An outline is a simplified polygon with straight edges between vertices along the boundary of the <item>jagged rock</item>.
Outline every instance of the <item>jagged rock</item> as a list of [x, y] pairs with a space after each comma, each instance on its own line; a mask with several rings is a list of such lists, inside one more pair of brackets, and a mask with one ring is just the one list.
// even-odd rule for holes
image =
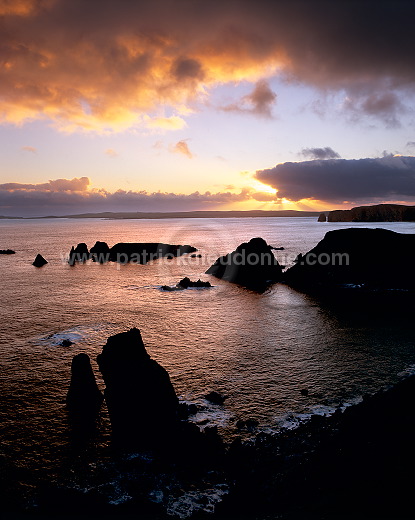
[[94, 246], [90, 249], [90, 253], [93, 261], [96, 261], [100, 263], [104, 263], [109, 261], [110, 255], [110, 249], [107, 243], [101, 241], [97, 241]]
[[176, 434], [179, 425], [178, 414], [179, 403], [167, 371], [147, 354], [139, 329], [134, 328], [126, 332], [120, 333], [110, 337], [97, 358], [98, 364], [106, 385], [104, 393], [109, 412], [114, 440], [123, 445], [160, 445], [165, 442], [169, 442]]
[[171, 286], [165, 285], [161, 286], [161, 289], [165, 291], [179, 291], [184, 290], [190, 288], [209, 288], [213, 286], [207, 281], [202, 281], [199, 279], [196, 281], [191, 281], [187, 276], [179, 282], [175, 286]]
[[172, 286], [165, 285], [161, 286], [161, 290], [166, 291], [171, 291], [169, 292], [176, 291], [180, 291], [185, 290], [185, 287], [183, 287], [177, 284], [178, 285]]
[[272, 252], [270, 246], [261, 238], [253, 238], [248, 243], [244, 243], [238, 246], [233, 252], [218, 258], [214, 264], [206, 271], [206, 274], [211, 274], [217, 277], [246, 287], [254, 290], [261, 291], [265, 290], [270, 284], [281, 280], [282, 273], [282, 269]]
[[227, 398], [226, 396], [222, 396], [222, 395], [215, 391], [212, 391], [210, 392], [204, 396], [206, 398], [205, 399], [214, 404], [222, 405]]
[[355, 207], [349, 210], [336, 210], [329, 212], [327, 220], [330, 222], [377, 222], [400, 221], [415, 221], [415, 206], [409, 206], [394, 204], [378, 204], [380, 205], [364, 206]]
[[197, 249], [189, 245], [175, 245], [159, 243], [116, 243], [110, 250], [110, 255], [109, 259], [112, 261], [122, 263], [132, 262], [141, 264], [145, 264], [153, 260], [160, 258], [173, 258], [196, 251]]
[[67, 407], [70, 413], [88, 419], [94, 419], [103, 401], [103, 396], [98, 387], [92, 369], [89, 356], [83, 352], [73, 357], [71, 369], [71, 381], [66, 400]]
[[413, 267], [413, 259], [415, 255], [415, 234], [402, 234], [383, 229], [351, 228], [327, 232], [323, 239], [309, 252], [298, 257], [297, 263], [284, 273], [284, 281], [290, 285], [305, 289], [324, 289], [338, 287], [384, 289], [415, 289], [415, 271]]
[[0, 250], [0, 254], [9, 255], [15, 254], [15, 251], [10, 249], [5, 249], [7, 250]]
[[320, 214], [318, 218], [318, 222], [325, 222], [327, 221], [326, 214], [324, 213], [320, 213]]
[[84, 243], [80, 243], [75, 247], [77, 248], [72, 247], [70, 252], [69, 255], [68, 262], [70, 265], [74, 265], [77, 261], [78, 262], [82, 263], [87, 261], [90, 257], [90, 253], [89, 253], [87, 245]]
[[184, 277], [177, 285], [179, 286], [186, 289], [190, 287], [207, 288], [212, 287], [209, 281], [202, 281], [199, 279], [196, 281], [191, 281], [188, 277]]
[[48, 262], [44, 259], [42, 255], [38, 254], [35, 259], [32, 265], [36, 267], [41, 267], [47, 264]]

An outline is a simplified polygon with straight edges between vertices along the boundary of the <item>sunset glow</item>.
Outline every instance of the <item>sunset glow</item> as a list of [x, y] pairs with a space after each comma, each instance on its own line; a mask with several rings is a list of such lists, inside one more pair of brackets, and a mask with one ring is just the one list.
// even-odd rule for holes
[[[398, 200], [412, 204], [415, 198], [413, 114], [414, 80], [409, 41], [385, 42], [385, 53], [379, 46], [381, 31], [394, 22], [389, 12], [350, 36], [348, 23], [367, 12], [348, 2], [340, 18], [329, 2], [254, 2], [243, 1], [206, 4], [198, 1], [110, 2], [55, 0], [0, 1], [3, 57], [0, 72], [1, 160], [0, 215], [21, 215], [23, 190], [7, 191], [6, 183], [42, 185], [52, 179], [89, 177], [89, 190], [79, 193], [66, 190], [66, 212], [88, 212], [92, 194], [105, 193], [103, 208], [111, 212], [110, 194], [118, 193], [117, 211], [151, 211], [218, 208], [306, 208], [325, 209]], [[51, 194], [48, 199], [40, 188], [34, 187], [23, 212], [38, 216], [58, 210]], [[377, 160], [390, 180], [372, 194], [367, 190], [370, 160]], [[333, 161], [333, 172], [348, 171], [348, 181], [332, 179], [324, 189], [312, 177], [325, 171], [327, 161]], [[283, 169], [290, 172], [289, 188], [281, 177]], [[351, 188], [344, 194], [334, 187], [343, 183]], [[397, 20], [407, 19], [396, 9]], [[396, 161], [385, 164], [388, 156]], [[273, 196], [281, 188], [281, 197]]]

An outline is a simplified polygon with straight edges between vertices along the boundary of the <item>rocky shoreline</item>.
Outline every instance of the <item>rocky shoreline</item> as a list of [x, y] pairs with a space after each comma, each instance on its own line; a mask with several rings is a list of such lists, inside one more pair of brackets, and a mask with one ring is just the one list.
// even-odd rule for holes
[[[128, 475], [123, 483], [128, 491], [129, 499], [119, 504], [110, 501], [105, 493], [92, 488], [89, 492], [66, 487], [61, 483], [45, 483], [37, 489], [32, 506], [23, 507], [22, 497], [17, 494], [19, 472], [9, 471], [7, 480], [2, 481], [3, 509], [6, 519], [29, 518], [109, 518], [140, 518], [148, 520], [162, 520], [183, 518], [221, 520], [247, 520], [370, 519], [401, 520], [412, 518], [412, 501], [415, 425], [413, 406], [415, 395], [415, 376], [408, 376], [393, 387], [363, 398], [361, 403], [336, 412], [330, 417], [315, 415], [295, 429], [282, 430], [279, 434], [258, 433], [249, 443], [238, 440], [225, 447], [214, 428], [202, 432], [187, 420], [186, 413], [179, 412], [179, 405], [166, 371], [148, 356], [142, 343], [139, 330], [133, 329], [109, 338], [98, 360], [107, 385], [105, 395], [115, 433], [113, 451], [120, 475]], [[68, 399], [69, 413], [94, 414], [102, 399], [93, 380], [88, 359], [76, 355], [72, 368], [72, 379]], [[181, 495], [193, 496], [199, 488], [202, 492], [198, 499], [200, 503], [192, 515], [183, 515], [178, 503]], [[174, 508], [168, 493], [179, 498]], [[155, 499], [154, 489], [163, 489], [159, 499]], [[139, 369], [138, 379], [129, 377]], [[150, 389], [143, 391], [149, 385], [154, 387], [156, 394]], [[86, 426], [77, 422], [78, 431]], [[217, 494], [211, 499], [212, 489]], [[133, 384], [139, 380], [141, 387]]]

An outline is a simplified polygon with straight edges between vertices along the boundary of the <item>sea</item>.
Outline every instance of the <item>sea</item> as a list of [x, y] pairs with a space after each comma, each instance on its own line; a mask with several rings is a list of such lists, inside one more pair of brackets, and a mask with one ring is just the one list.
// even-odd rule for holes
[[[197, 404], [198, 412], [189, 418], [202, 429], [215, 425], [226, 444], [240, 438], [245, 442], [262, 432], [276, 435], [309, 419], [313, 414], [328, 415], [360, 401], [363, 396], [390, 386], [415, 371], [415, 330], [412, 323], [383, 313], [378, 319], [371, 313], [331, 305], [282, 284], [275, 284], [262, 295], [204, 274], [208, 267], [220, 256], [253, 237], [261, 237], [278, 250], [273, 251], [281, 265], [292, 266], [297, 255], [313, 248], [329, 230], [351, 227], [380, 227], [403, 233], [415, 233], [415, 223], [318, 223], [315, 218], [277, 218], [168, 219], [150, 220], [58, 219], [0, 220], [0, 249], [14, 249], [16, 255], [0, 255], [1, 283], [0, 359], [1, 465], [12, 474], [22, 508], [35, 509], [39, 484], [54, 483], [67, 488], [91, 490], [95, 487], [112, 505], [130, 500], [125, 488], [125, 476], [110, 451], [110, 421], [104, 404], [94, 438], [82, 446], [74, 440], [65, 405], [72, 357], [80, 352], [88, 353], [100, 388], [105, 388], [95, 359], [110, 335], [138, 327], [150, 356], [166, 368], [180, 401]], [[107, 242], [110, 247], [118, 242], [155, 242], [193, 245], [201, 256], [154, 260], [146, 265], [88, 262], [71, 266], [66, 262], [71, 247], [83, 241], [91, 248], [97, 240]], [[191, 492], [169, 496], [169, 487], [154, 489], [154, 501], [163, 501], [171, 517], [188, 518], [199, 508], [211, 511], [226, 491], [226, 482], [198, 492], [206, 495], [203, 507]], [[164, 291], [161, 286], [177, 284], [184, 276], [210, 281], [213, 288]], [[210, 403], [204, 396], [214, 390], [227, 398], [222, 405]], [[38, 252], [49, 262], [40, 269], [31, 265]], [[382, 254], [390, 257], [392, 269], [400, 269], [393, 263], [394, 253], [385, 243]]]

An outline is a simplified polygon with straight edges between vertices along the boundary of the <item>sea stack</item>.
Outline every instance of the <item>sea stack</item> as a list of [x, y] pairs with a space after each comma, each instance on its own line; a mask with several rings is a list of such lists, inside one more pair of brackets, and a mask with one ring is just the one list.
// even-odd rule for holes
[[327, 221], [326, 214], [324, 213], [320, 213], [320, 214], [318, 218], [318, 222], [325, 222]]
[[91, 365], [89, 356], [83, 352], [73, 357], [71, 369], [71, 381], [66, 400], [67, 408], [72, 415], [82, 419], [91, 420], [95, 419], [103, 400], [103, 396], [98, 388]]
[[74, 249], [72, 246], [69, 256], [68, 262], [70, 265], [74, 265], [77, 261], [78, 262], [82, 263], [87, 261], [90, 257], [90, 253], [89, 253], [87, 245], [84, 243], [79, 243]]
[[155, 447], [160, 446], [174, 438], [179, 424], [178, 417], [178, 409], [179, 403], [167, 371], [149, 356], [143, 343], [140, 330], [133, 328], [128, 331], [111, 336], [103, 348], [102, 353], [98, 355], [97, 360], [106, 385], [104, 394], [108, 409], [112, 426], [113, 440], [122, 447]]
[[240, 244], [233, 252], [218, 258], [214, 264], [206, 271], [206, 274], [211, 274], [218, 278], [241, 285], [253, 290], [260, 292], [264, 291], [270, 284], [280, 281], [282, 274], [282, 268], [274, 256], [270, 246], [261, 238], [252, 238], [249, 242]]
[[90, 253], [93, 261], [99, 262], [100, 263], [104, 263], [109, 261], [110, 253], [110, 249], [107, 243], [101, 241], [97, 241], [93, 247], [91, 248]]
[[36, 267], [41, 267], [47, 264], [48, 262], [44, 259], [42, 255], [38, 254], [35, 259], [32, 265]]

